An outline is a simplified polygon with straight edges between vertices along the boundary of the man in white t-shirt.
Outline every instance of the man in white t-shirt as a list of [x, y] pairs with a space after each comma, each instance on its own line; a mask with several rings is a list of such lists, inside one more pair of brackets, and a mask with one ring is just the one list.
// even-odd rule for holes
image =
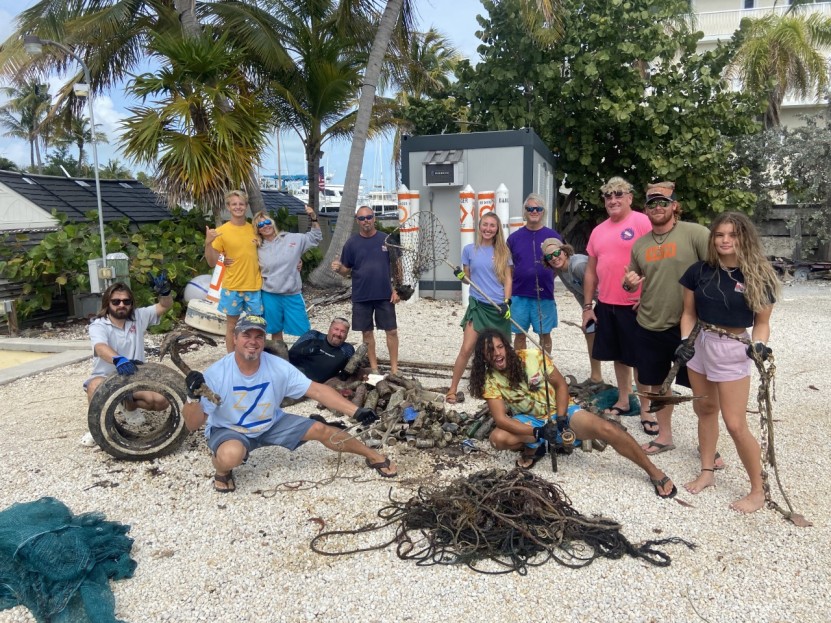
[[[222, 494], [236, 490], [232, 469], [246, 461], [250, 452], [262, 446], [277, 445], [293, 451], [307, 441], [314, 440], [333, 450], [365, 456], [367, 466], [377, 471], [379, 475], [389, 478], [397, 476], [396, 467], [382, 454], [368, 447], [344, 430], [307, 418], [284, 412], [280, 406], [285, 398], [308, 397], [331, 409], [347, 414], [365, 425], [377, 420], [375, 413], [368, 408], [358, 408], [331, 387], [311, 381], [285, 360], [264, 352], [266, 324], [262, 316], [241, 316], [235, 327], [233, 339], [234, 350], [201, 373], [193, 370], [186, 378], [188, 397], [183, 413], [188, 430], [194, 431], [205, 423], [205, 433], [215, 469], [214, 489]], [[195, 392], [205, 384], [219, 396], [221, 401], [218, 406], [206, 399], [195, 398]]]

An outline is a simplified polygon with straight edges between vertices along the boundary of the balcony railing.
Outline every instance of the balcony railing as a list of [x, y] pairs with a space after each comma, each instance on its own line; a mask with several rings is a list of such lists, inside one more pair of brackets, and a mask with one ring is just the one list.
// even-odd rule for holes
[[[705, 35], [704, 40], [729, 39], [739, 27], [741, 20], [745, 18], [759, 18], [772, 13], [783, 14], [788, 10], [789, 6], [782, 4], [775, 7], [769, 7], [741, 10], [734, 10], [697, 13], [697, 29], [702, 31]], [[820, 13], [831, 18], [831, 2], [824, 2], [805, 5], [798, 10], [805, 12]]]

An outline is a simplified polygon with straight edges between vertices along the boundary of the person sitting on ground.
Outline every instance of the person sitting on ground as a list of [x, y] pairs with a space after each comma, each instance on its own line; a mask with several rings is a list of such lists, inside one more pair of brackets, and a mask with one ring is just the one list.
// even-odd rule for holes
[[345, 342], [347, 336], [350, 329], [349, 321], [341, 317], [337, 317], [332, 320], [327, 335], [315, 330], [310, 330], [299, 338], [289, 350], [289, 362], [311, 380], [322, 383], [341, 374], [349, 361], [355, 353], [355, 349], [352, 345]]
[[[285, 398], [308, 397], [331, 409], [347, 414], [366, 426], [379, 419], [371, 409], [357, 407], [332, 388], [310, 380], [281, 358], [263, 352], [265, 344], [266, 321], [260, 316], [242, 315], [236, 324], [233, 338], [234, 351], [210, 366], [204, 373], [192, 371], [186, 377], [188, 396], [183, 412], [187, 428], [192, 432], [205, 424], [205, 433], [215, 469], [214, 488], [221, 493], [233, 492], [236, 488], [232, 470], [246, 461], [250, 452], [262, 446], [278, 445], [293, 451], [307, 441], [315, 440], [332, 450], [365, 456], [366, 465], [388, 479], [397, 476], [396, 467], [384, 455], [368, 447], [342, 429], [307, 418], [284, 412], [280, 406]], [[205, 385], [219, 395], [221, 402], [217, 406], [205, 398], [199, 399], [196, 393]]]
[[[676, 495], [677, 489], [669, 477], [653, 464], [634, 438], [617, 425], [569, 403], [567, 382], [548, 356], [543, 362], [543, 354], [538, 350], [514, 351], [503, 332], [493, 329], [486, 329], [479, 333], [476, 343], [470, 381], [470, 391], [472, 396], [486, 400], [495, 425], [489, 440], [495, 449], [520, 451], [520, 456], [516, 463], [517, 467], [530, 469], [544, 453], [545, 424], [551, 417], [564, 418], [578, 439], [585, 440], [597, 439], [607, 442], [621, 455], [635, 463], [646, 472], [658, 497], [670, 498]], [[509, 408], [514, 417], [508, 414]]]
[[[583, 284], [586, 267], [588, 263], [588, 256], [581, 254], [576, 254], [572, 246], [556, 238], [547, 238], [542, 244], [543, 261], [545, 266], [554, 271], [564, 285], [577, 299], [578, 304], [582, 306], [584, 298], [584, 288]], [[592, 356], [595, 335], [596, 323], [590, 321], [585, 328], [581, 327], [586, 340], [591, 372], [590, 377], [580, 385], [584, 387], [588, 385], [604, 385], [601, 368], [601, 362]], [[594, 303], [597, 304], [597, 296], [595, 292]]]
[[[144, 331], [150, 326], [158, 324], [161, 318], [173, 305], [172, 285], [164, 269], [157, 275], [149, 274], [153, 290], [159, 296], [158, 303], [136, 309], [134, 305], [134, 295], [129, 286], [122, 282], [113, 283], [102, 293], [102, 306], [89, 326], [88, 331], [94, 354], [92, 375], [83, 384], [89, 403], [103, 381], [114, 372], [128, 377], [137, 371], [137, 366], [145, 361]], [[156, 411], [166, 409], [170, 404], [161, 394], [149, 391], [137, 391], [132, 393], [132, 399], [125, 400], [125, 420], [129, 426], [137, 426], [144, 423], [144, 416], [136, 410], [143, 409]], [[90, 448], [96, 444], [89, 431], [79, 443]]]

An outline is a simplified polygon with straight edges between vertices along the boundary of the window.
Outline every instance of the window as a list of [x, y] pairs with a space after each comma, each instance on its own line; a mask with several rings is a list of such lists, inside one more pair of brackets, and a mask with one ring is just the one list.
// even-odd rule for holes
[[[746, 9], [753, 9], [755, 4], [755, 0], [743, 0], [743, 8]], [[788, 0], [791, 1], [793, 0]]]

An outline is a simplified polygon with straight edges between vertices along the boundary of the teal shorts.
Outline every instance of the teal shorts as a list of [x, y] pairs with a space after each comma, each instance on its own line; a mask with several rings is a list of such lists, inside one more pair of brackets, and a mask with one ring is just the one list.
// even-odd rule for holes
[[232, 291], [221, 287], [218, 310], [224, 313], [228, 316], [238, 316], [245, 312], [252, 315], [263, 316], [263, 309], [261, 291]]
[[[511, 318], [526, 332], [530, 328], [539, 335], [546, 335], [558, 326], [558, 315], [556, 303], [553, 299], [539, 299], [521, 296], [513, 296], [511, 304]], [[519, 328], [512, 324], [512, 333], [517, 334], [521, 333]], [[540, 317], [542, 321], [542, 327], [540, 327]]]
[[[513, 416], [513, 419], [526, 424], [536, 427], [544, 426], [546, 422], [535, 417], [523, 414]], [[582, 409], [580, 406], [575, 404], [570, 404], [567, 409], [566, 414], [566, 419], [569, 424], [574, 413]], [[526, 447], [533, 448], [539, 447], [544, 442], [541, 440], [530, 443], [525, 443]], [[562, 443], [561, 434], [558, 431], [557, 438], [557, 442]], [[580, 440], [575, 440], [574, 446], [578, 448], [581, 444]]]

